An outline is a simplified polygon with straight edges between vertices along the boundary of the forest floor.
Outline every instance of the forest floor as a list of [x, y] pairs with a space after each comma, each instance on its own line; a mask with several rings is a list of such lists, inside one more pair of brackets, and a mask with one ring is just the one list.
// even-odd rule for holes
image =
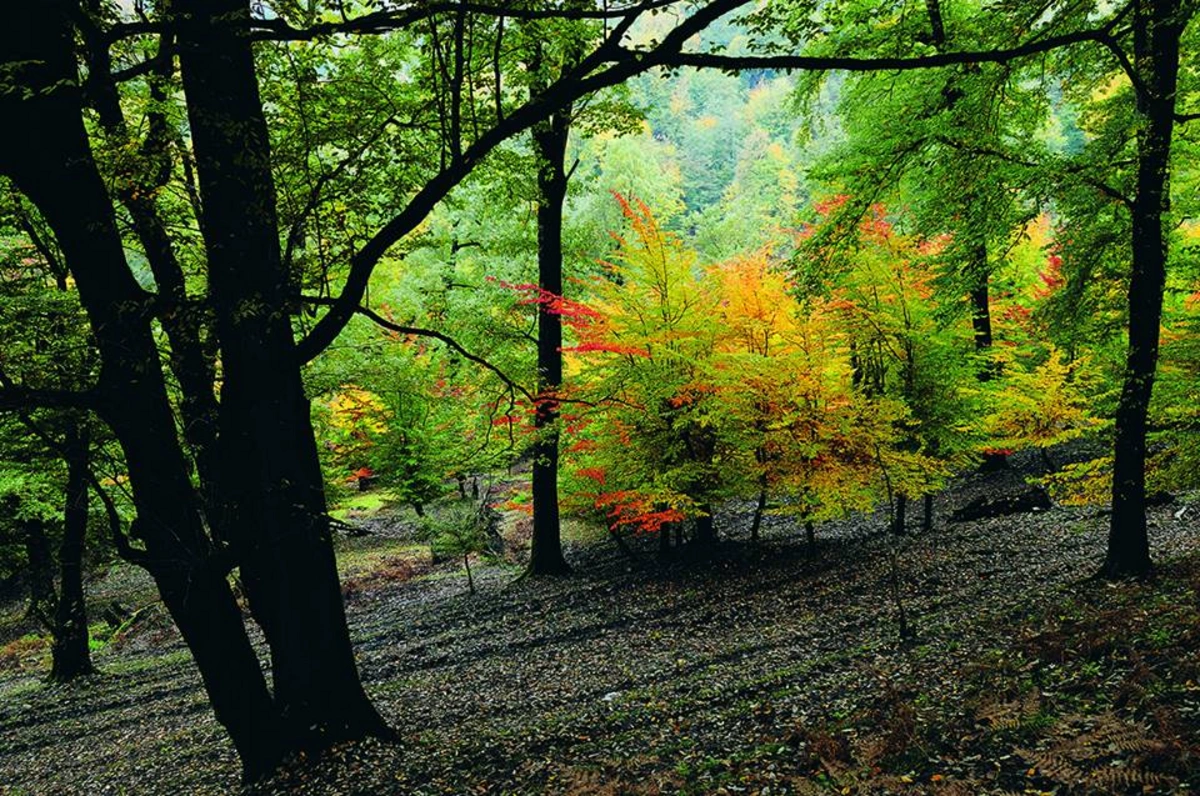
[[[1151, 510], [1151, 543], [1159, 568], [1153, 583], [1113, 585], [1087, 578], [1102, 560], [1107, 518], [1096, 508], [1065, 508], [966, 523], [949, 523], [952, 508], [1022, 483], [1020, 471], [965, 478], [939, 499], [934, 530], [892, 537], [881, 514], [819, 526], [817, 555], [811, 559], [792, 521], [769, 516], [758, 545], [747, 541], [748, 511], [732, 506], [716, 518], [724, 540], [711, 560], [660, 563], [646, 539], [631, 562], [602, 537], [574, 539], [567, 552], [576, 574], [564, 579], [518, 579], [514, 564], [479, 562], [474, 595], [454, 565], [433, 566], [407, 523], [385, 509], [368, 522], [374, 535], [338, 540], [352, 634], [367, 690], [402, 740], [344, 745], [317, 761], [301, 761], [256, 792], [264, 794], [739, 793], [1183, 793], [1200, 787], [1200, 506], [1174, 503]], [[49, 686], [38, 679], [45, 652], [1, 636], [0, 673], [0, 794], [225, 793], [237, 790], [238, 761], [211, 712], [188, 654], [159, 608], [151, 602], [135, 623], [96, 652], [99, 674], [73, 686]], [[146, 579], [118, 565], [89, 585], [95, 600], [150, 601]], [[897, 592], [917, 638], [901, 641], [897, 625]]]

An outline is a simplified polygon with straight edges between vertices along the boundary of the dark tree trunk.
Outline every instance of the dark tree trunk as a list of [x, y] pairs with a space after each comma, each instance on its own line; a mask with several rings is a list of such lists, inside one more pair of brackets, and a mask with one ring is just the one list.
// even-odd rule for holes
[[27, 574], [30, 597], [28, 616], [49, 629], [55, 609], [56, 594], [53, 577], [53, 563], [49, 539], [46, 532], [45, 523], [41, 518], [34, 517], [21, 520], [22, 535], [28, 562]]
[[906, 531], [906, 514], [908, 499], [906, 495], [898, 493], [895, 497], [891, 531], [894, 535], [903, 535]]
[[[139, 147], [139, 157], [118, 159], [133, 164], [117, 176], [116, 195], [129, 214], [134, 231], [141, 243], [156, 284], [159, 306], [157, 314], [170, 344], [170, 364], [181, 392], [182, 431], [193, 455], [206, 504], [212, 501], [218, 469], [216, 442], [218, 413], [215, 391], [215, 360], [202, 340], [203, 314], [187, 296], [184, 273], [156, 203], [156, 190], [166, 184], [171, 172], [170, 139], [164, 114], [153, 110], [149, 116], [149, 131]], [[89, 69], [88, 86], [98, 118], [111, 146], [120, 150], [133, 144], [112, 73], [108, 39], [90, 25], [85, 31]], [[157, 103], [167, 101], [165, 86], [173, 69], [172, 40], [164, 34], [157, 56], [162, 65], [150, 83], [151, 98]]]
[[712, 547], [717, 540], [715, 532], [712, 510], [712, 506], [706, 503], [699, 507], [702, 514], [696, 517], [695, 524], [695, 537], [694, 541], [697, 547], [704, 548]]
[[934, 495], [930, 493], [924, 496], [923, 519], [922, 528], [923, 532], [928, 532], [934, 529]]
[[547, 302], [563, 294], [563, 262], [562, 219], [568, 179], [565, 162], [570, 126], [570, 110], [568, 106], [532, 129], [534, 148], [539, 161], [538, 176], [539, 199], [537, 210], [539, 290], [537, 358], [538, 380], [535, 412], [536, 442], [533, 449], [532, 479], [533, 525], [529, 570], [534, 575], [561, 575], [571, 571], [562, 553], [557, 479], [559, 454], [558, 397], [562, 382], [562, 334], [561, 315]]
[[1146, 505], [1145, 474], [1147, 418], [1157, 362], [1167, 251], [1164, 215], [1169, 209], [1169, 164], [1174, 124], [1181, 37], [1184, 23], [1178, 0], [1140, 0], [1134, 6], [1134, 63], [1142, 84], [1137, 90], [1138, 108], [1143, 120], [1138, 131], [1137, 193], [1132, 209], [1132, 266], [1128, 291], [1129, 334], [1124, 383], [1115, 418], [1115, 429], [1112, 509], [1107, 555], [1101, 573], [1111, 578], [1147, 575], [1151, 568], [1145, 513]]
[[[989, 291], [989, 276], [988, 253], [986, 244], [981, 242], [973, 249], [974, 260], [969, 269], [971, 277], [970, 300], [972, 311], [972, 324], [976, 353], [984, 354], [993, 344], [990, 310]], [[979, 373], [980, 380], [988, 380], [991, 376], [991, 369], [985, 366]]]
[[146, 552], [142, 561], [155, 579], [164, 602], [194, 656], [219, 721], [227, 728], [250, 777], [272, 770], [282, 753], [280, 724], [229, 585], [200, 521], [186, 461], [179, 445], [149, 319], [148, 300], [127, 266], [111, 203], [95, 165], [84, 128], [67, 5], [58, 1], [14, 5], [0, 36], [0, 66], [7, 67], [6, 77], [31, 90], [0, 94], [0, 116], [22, 122], [0, 126], [0, 168], [37, 207], [54, 231], [77, 286], [103, 362], [97, 409], [112, 428], [123, 448]]
[[659, 548], [658, 550], [660, 557], [668, 557], [671, 552], [671, 523], [664, 523], [660, 526], [659, 533]]
[[[990, 381], [996, 374], [996, 370], [986, 357], [993, 344], [989, 291], [990, 268], [988, 262], [988, 251], [986, 242], [980, 242], [973, 249], [973, 260], [968, 269], [971, 279], [970, 298], [975, 351], [980, 360], [976, 376], [980, 382]], [[993, 472], [1006, 469], [1008, 465], [1008, 458], [1006, 454], [997, 452], [984, 453], [980, 468], [981, 472]]]
[[244, 0], [181, 0], [172, 6], [178, 23], [179, 55], [201, 194], [211, 302], [220, 343], [223, 378], [219, 416], [221, 526], [232, 547], [252, 613], [263, 629], [271, 651], [274, 701], [290, 729], [291, 742], [314, 748], [339, 740], [389, 732], [360, 685], [349, 637], [334, 558], [321, 470], [289, 314], [294, 290], [281, 256], [268, 138], [249, 35], [249, 6]]
[[88, 479], [89, 459], [89, 442], [80, 422], [71, 421], [64, 447], [68, 467], [63, 537], [59, 549], [60, 590], [54, 621], [51, 680], [65, 682], [94, 671], [90, 657], [88, 628], [83, 583], [83, 557], [88, 519], [89, 489]]
[[750, 532], [750, 538], [752, 542], [757, 542], [760, 537], [760, 532], [761, 524], [766, 505], [768, 493], [766, 475], [764, 474], [759, 477], [759, 493], [752, 521]]
[[864, 368], [862, 360], [858, 352], [858, 346], [856, 341], [851, 338], [850, 345], [850, 360], [852, 380], [852, 389], [857, 393], [864, 381]]
[[807, 553], [809, 557], [815, 557], [816, 551], [815, 527], [812, 520], [805, 520], [804, 525]]

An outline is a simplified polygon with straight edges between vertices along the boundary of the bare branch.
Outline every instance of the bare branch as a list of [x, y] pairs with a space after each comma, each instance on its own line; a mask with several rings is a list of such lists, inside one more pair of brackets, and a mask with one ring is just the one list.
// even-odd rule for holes
[[[359, 306], [355, 312], [369, 319], [378, 326], [400, 334], [428, 337], [439, 340], [468, 360], [480, 365], [495, 374], [509, 389], [519, 392], [533, 403], [536, 399], [535, 395], [485, 358], [472, 353], [451, 337], [435, 330], [396, 323], [385, 318], [367, 307]], [[331, 306], [336, 303], [337, 299], [307, 296], [303, 296], [301, 300], [308, 304]]]

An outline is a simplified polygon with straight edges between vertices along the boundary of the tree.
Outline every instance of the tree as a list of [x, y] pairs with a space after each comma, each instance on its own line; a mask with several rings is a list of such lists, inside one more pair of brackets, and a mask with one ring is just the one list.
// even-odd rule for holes
[[[793, 68], [797, 69], [902, 70], [962, 64], [1012, 63], [1023, 57], [1086, 43], [1102, 49], [1092, 51], [1113, 60], [1129, 80], [1135, 100], [1137, 138], [1134, 195], [1130, 198], [1101, 179], [1090, 178], [1089, 185], [1126, 206], [1131, 218], [1129, 284], [1127, 293], [1128, 345], [1121, 398], [1115, 415], [1113, 505], [1106, 558], [1102, 571], [1107, 577], [1142, 576], [1151, 570], [1145, 513], [1146, 421], [1151, 398], [1157, 357], [1168, 244], [1164, 219], [1170, 204], [1169, 180], [1172, 140], [1176, 121], [1189, 122], [1192, 116], [1177, 113], [1181, 42], [1196, 8], [1192, 2], [1132, 0], [1097, 23], [1086, 10], [1072, 9], [1047, 20], [1048, 31], [1039, 31], [1023, 43], [1012, 44], [1013, 27], [1001, 28], [978, 49], [894, 56], [837, 57], [828, 48], [839, 44], [840, 25], [824, 26], [834, 34], [822, 36], [808, 3], [783, 3], [765, 7], [755, 17], [760, 28], [781, 30], [795, 42], [811, 37], [807, 53], [799, 55], [726, 55], [702, 52], [682, 53], [670, 59], [673, 64], [728, 69]], [[858, 13], [856, 7], [837, 4], [823, 11], [826, 18], [836, 20], [840, 12]], [[1043, 24], [1041, 12], [1023, 17]], [[924, 14], [900, 15], [897, 19], [922, 19]], [[1025, 35], [1025, 25], [1017, 25], [1017, 35]], [[912, 38], [921, 43], [925, 32]]]
[[620, 245], [604, 276], [593, 278], [588, 302], [562, 307], [578, 339], [565, 350], [591, 362], [587, 379], [568, 394], [583, 405], [596, 407], [577, 422], [578, 437], [572, 446], [579, 474], [591, 483], [590, 498], [594, 506], [605, 511], [613, 528], [624, 526], [656, 533], [686, 518], [695, 518], [694, 544], [703, 550], [716, 541], [711, 516], [715, 502], [729, 492], [739, 472], [738, 461], [728, 458], [733, 429], [716, 421], [717, 405], [712, 368], [717, 335], [717, 298], [712, 286], [696, 272], [695, 257], [676, 236], [661, 229], [647, 206], [617, 197], [633, 234], [620, 237]]
[[[285, 752], [388, 731], [358, 684], [334, 567], [323, 487], [301, 367], [329, 345], [361, 307], [371, 272], [392, 245], [421, 225], [433, 207], [493, 149], [570, 101], [651, 67], [735, 3], [715, 3], [684, 19], [644, 57], [630, 58], [620, 44], [630, 26], [654, 4], [579, 12], [537, 9], [480, 12], [480, 25], [468, 25], [466, 9], [415, 6], [330, 24], [298, 11], [299, 29], [286, 14], [255, 20], [245, 2], [178, 2], [149, 20], [113, 21], [104, 12], [81, 22], [79, 5], [65, 0], [16, 8], [3, 39], [1, 108], [7, 117], [25, 121], [0, 133], [0, 173], [10, 177], [53, 231], [86, 309], [102, 363], [98, 380], [88, 391], [67, 392], [14, 385], [4, 390], [3, 406], [93, 408], [112, 429], [124, 450], [137, 516], [133, 533], [144, 546], [122, 543], [122, 552], [149, 570], [197, 663], [218, 719], [227, 728], [251, 779], [270, 771]], [[269, 132], [259, 90], [252, 42], [258, 38], [296, 40], [400, 30], [419, 23], [431, 23], [428, 59], [431, 93], [421, 107], [439, 123], [434, 134], [418, 124], [435, 146], [409, 150], [433, 155], [401, 191], [403, 209], [354, 243], [343, 290], [300, 342], [294, 337], [293, 316], [303, 304], [280, 242], [295, 238], [281, 234]], [[159, 38], [159, 52], [119, 76], [133, 81], [178, 58], [193, 150], [179, 158], [204, 245], [204, 273], [214, 346], [219, 348], [222, 368], [211, 501], [193, 488], [189, 455], [177, 437], [174, 407], [161, 367], [152, 322], [171, 318], [182, 305], [166, 274], [154, 276], [156, 295], [139, 284], [126, 258], [117, 218], [90, 142], [83, 110], [107, 81], [80, 90], [76, 32], [92, 45], [113, 45], [141, 37]], [[503, 18], [510, 15], [592, 17], [611, 22], [607, 33], [571, 71], [539, 93], [512, 92], [496, 77], [488, 92], [476, 90], [476, 58], [504, 72]], [[269, 692], [226, 577], [237, 566], [253, 617], [265, 632], [272, 659], [273, 688]], [[202, 373], [195, 381], [179, 379], [185, 403], [203, 400], [214, 384]], [[168, 341], [177, 356], [194, 340]], [[318, 190], [304, 208], [328, 199]]]

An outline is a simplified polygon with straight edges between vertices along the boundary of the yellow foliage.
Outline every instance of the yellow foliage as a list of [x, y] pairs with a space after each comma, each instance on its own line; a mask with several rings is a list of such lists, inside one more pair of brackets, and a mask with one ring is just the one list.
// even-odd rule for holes
[[345, 385], [328, 403], [331, 414], [331, 422], [334, 427], [349, 433], [381, 433], [387, 429], [386, 421], [389, 415], [382, 401], [377, 395], [354, 385]]

